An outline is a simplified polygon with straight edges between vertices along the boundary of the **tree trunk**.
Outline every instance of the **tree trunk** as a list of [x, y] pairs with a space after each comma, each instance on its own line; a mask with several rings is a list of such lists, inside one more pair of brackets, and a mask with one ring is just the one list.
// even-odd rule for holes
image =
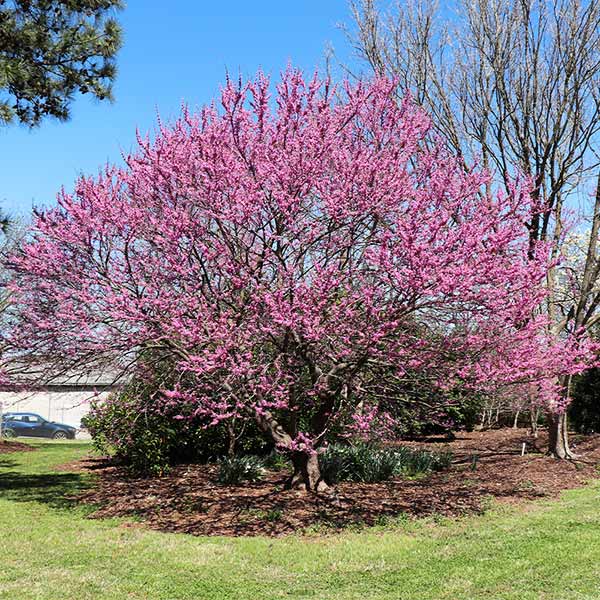
[[518, 428], [518, 424], [520, 413], [521, 412], [517, 410], [515, 413], [514, 418], [513, 425], [513, 429], [517, 429]]
[[539, 412], [539, 407], [535, 406], [535, 408], [532, 403], [529, 410], [530, 424], [530, 435], [537, 439], [538, 437], [538, 430]]
[[568, 440], [567, 417], [566, 412], [559, 414], [553, 414], [549, 413], [547, 416], [548, 420], [548, 430], [549, 434], [548, 449], [548, 454], [559, 459], [572, 459], [576, 456], [570, 451]]
[[479, 430], [484, 430], [485, 426], [486, 414], [486, 410], [484, 409], [482, 409], [480, 422], [479, 425]]
[[301, 452], [294, 452], [292, 455], [292, 461], [294, 468], [294, 472], [288, 483], [288, 487], [291, 489], [320, 492], [329, 488], [326, 482], [322, 479], [318, 462], [318, 457], [316, 453], [309, 454]]
[[[326, 490], [329, 487], [321, 477], [317, 454], [315, 453], [310, 454], [303, 452], [291, 451], [291, 457], [294, 468], [294, 472], [287, 484], [288, 489], [293, 489], [318, 492]], [[292, 438], [277, 421], [270, 411], [262, 411], [253, 415], [256, 421], [261, 430], [270, 435], [277, 446], [282, 449], [291, 449], [293, 442]]]
[[233, 422], [230, 418], [226, 424], [228, 439], [228, 448], [227, 453], [230, 458], [235, 455], [236, 445], [236, 441], [235, 427]]

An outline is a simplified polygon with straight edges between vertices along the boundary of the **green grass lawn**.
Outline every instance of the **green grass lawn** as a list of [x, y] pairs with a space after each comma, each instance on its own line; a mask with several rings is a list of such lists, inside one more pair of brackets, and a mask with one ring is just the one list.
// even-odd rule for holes
[[84, 442], [39, 442], [35, 452], [0, 455], [0, 599], [63, 599], [84, 600], [155, 599], [176, 600], [309, 598], [313, 599], [468, 600], [486, 599], [543, 600], [600, 600], [600, 484], [566, 493], [561, 500], [530, 504], [520, 508], [495, 508], [482, 517], [470, 517], [455, 521], [400, 521], [394, 526], [320, 536], [281, 538], [198, 538], [125, 527], [121, 520], [87, 520], [86, 510], [65, 498], [90, 483], [87, 475], [52, 470], [54, 466], [82, 457], [90, 447]]

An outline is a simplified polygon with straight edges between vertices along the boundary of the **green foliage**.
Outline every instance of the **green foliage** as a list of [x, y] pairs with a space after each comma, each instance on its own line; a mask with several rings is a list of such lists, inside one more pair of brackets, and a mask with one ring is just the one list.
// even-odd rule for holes
[[266, 468], [276, 470], [282, 470], [289, 467], [291, 463], [289, 457], [283, 454], [274, 448], [271, 452], [264, 457], [264, 464]]
[[452, 454], [448, 452], [442, 452], [436, 453], [423, 450], [416, 450], [403, 446], [391, 448], [381, 447], [368, 443], [359, 443], [350, 445], [334, 444], [327, 447], [319, 456], [319, 462], [323, 478], [331, 485], [343, 480], [367, 483], [384, 481], [398, 475], [413, 476], [426, 474], [432, 471], [444, 469], [449, 467], [452, 459]]
[[[102, 403], [94, 403], [89, 414], [81, 423], [91, 432], [95, 448], [103, 454], [112, 455], [137, 473], [151, 475], [162, 475], [172, 463], [194, 457], [199, 449], [197, 445], [201, 441], [202, 431], [197, 431], [186, 422], [173, 420], [172, 415], [167, 416], [154, 412], [144, 405], [143, 399], [127, 393], [112, 397]], [[216, 447], [216, 453], [223, 452], [222, 448]]]
[[16, 118], [21, 123], [36, 125], [47, 115], [63, 120], [69, 118], [69, 107], [74, 94], [91, 94], [100, 100], [111, 99], [113, 80], [116, 72], [115, 56], [121, 45], [121, 29], [110, 13], [122, 6], [121, 0], [13, 0], [0, 2], [0, 91], [4, 94], [0, 101], [0, 121], [9, 122]]
[[256, 456], [250, 455], [246, 456], [223, 457], [217, 462], [218, 466], [217, 482], [226, 485], [237, 485], [246, 481], [257, 481], [265, 474], [265, 464], [263, 459]]
[[482, 408], [484, 403], [484, 398], [479, 394], [472, 392], [457, 395], [454, 399], [454, 405], [447, 407], [447, 417], [452, 423], [452, 429], [455, 430], [463, 429], [467, 431], [473, 431], [475, 427], [480, 422]]
[[232, 441], [239, 453], [266, 454], [272, 447], [252, 423], [222, 423], [213, 427], [199, 418], [193, 416], [193, 407], [159, 410], [156, 398], [158, 384], [152, 379], [145, 381], [138, 380], [130, 384], [120, 393], [112, 396], [105, 401], [92, 403], [90, 412], [82, 422], [92, 436], [94, 445], [99, 452], [113, 456], [136, 473], [154, 476], [164, 474], [172, 464], [195, 461], [199, 462], [226, 455], [232, 448]]
[[594, 368], [589, 370], [581, 375], [574, 378], [572, 391], [573, 399], [569, 407], [569, 418], [571, 426], [578, 432], [587, 434], [600, 432], [600, 369]]
[[[395, 439], [403, 439], [423, 436], [444, 434], [461, 429], [472, 431], [478, 421], [485, 398], [457, 382], [451, 390], [442, 390], [434, 383], [435, 377], [425, 371], [421, 372], [407, 372], [396, 384], [382, 395], [385, 399], [379, 403], [380, 411], [389, 414], [395, 424], [392, 428], [391, 437]], [[385, 371], [380, 377], [381, 381], [386, 381]]]

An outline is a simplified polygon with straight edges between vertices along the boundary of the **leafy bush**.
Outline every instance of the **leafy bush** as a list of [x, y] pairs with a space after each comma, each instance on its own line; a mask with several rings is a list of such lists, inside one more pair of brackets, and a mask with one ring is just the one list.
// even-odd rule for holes
[[218, 460], [218, 468], [217, 481], [222, 484], [229, 485], [236, 485], [246, 481], [257, 481], [265, 474], [265, 462], [261, 457], [249, 455], [243, 456], [224, 457]]
[[412, 476], [446, 468], [450, 465], [452, 458], [451, 452], [444, 452], [436, 453], [423, 450], [416, 450], [406, 447], [384, 448], [368, 443], [359, 443], [351, 445], [333, 444], [327, 447], [319, 456], [319, 460], [322, 476], [328, 483], [333, 484], [343, 480], [368, 483], [384, 481], [398, 475], [408, 475]]
[[[388, 371], [375, 371], [371, 374], [372, 382], [369, 387], [374, 394], [363, 403], [367, 406], [377, 406], [378, 413], [386, 416], [387, 439], [407, 439], [432, 435], [449, 435], [453, 432], [464, 429], [470, 431], [476, 427], [480, 418], [481, 410], [485, 397], [468, 389], [458, 381], [452, 389], [443, 390], [432, 383], [433, 377], [427, 372], [409, 372], [404, 375], [401, 382], [397, 382], [390, 389]], [[379, 381], [386, 388], [378, 391]], [[382, 438], [378, 435], [370, 439], [378, 441]]]
[[213, 431], [201, 428], [197, 422], [174, 419], [173, 415], [166, 415], [153, 411], [144, 403], [142, 398], [123, 393], [103, 402], [93, 403], [90, 412], [83, 422], [92, 436], [94, 445], [101, 453], [113, 456], [137, 474], [160, 475], [166, 472], [170, 465], [188, 460], [201, 459], [207, 453], [217, 456], [226, 451], [222, 439]]
[[104, 402], [94, 402], [88, 415], [81, 422], [90, 432], [95, 448], [103, 454], [110, 455], [131, 467], [134, 472], [152, 475], [161, 475], [166, 471], [170, 462], [169, 451], [177, 436], [175, 427], [165, 423], [165, 419], [157, 419], [155, 415], [139, 412], [139, 402], [133, 397], [124, 395], [117, 397], [111, 397]]
[[573, 386], [573, 400], [569, 407], [569, 418], [571, 423], [575, 430], [581, 433], [588, 434], [600, 432], [600, 369], [593, 368], [578, 376], [574, 377]]
[[267, 454], [272, 447], [252, 423], [233, 423], [229, 429], [226, 423], [209, 427], [199, 418], [193, 416], [193, 406], [170, 408], [160, 405], [156, 398], [157, 383], [150, 380], [132, 382], [120, 392], [103, 401], [93, 402], [89, 413], [82, 422], [88, 428], [95, 446], [101, 453], [113, 456], [136, 473], [154, 476], [164, 474], [172, 464], [194, 461], [204, 461], [226, 455], [231, 451], [232, 435], [235, 439], [237, 452], [252, 454]]
[[291, 463], [289, 457], [274, 448], [269, 454], [264, 457], [263, 462], [264, 466], [268, 469], [278, 470], [282, 470], [289, 467]]

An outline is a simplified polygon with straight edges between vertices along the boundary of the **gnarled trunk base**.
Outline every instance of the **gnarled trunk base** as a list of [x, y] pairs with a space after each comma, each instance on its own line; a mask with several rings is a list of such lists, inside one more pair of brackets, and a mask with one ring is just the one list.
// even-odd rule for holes
[[[321, 477], [317, 454], [315, 453], [310, 454], [302, 452], [294, 451], [291, 454], [292, 461], [294, 468], [294, 473], [287, 483], [286, 488], [291, 489], [320, 492], [330, 488]], [[291, 449], [293, 441], [291, 436], [277, 421], [271, 412], [263, 410], [253, 415], [260, 429], [271, 436], [276, 445], [283, 449]]]
[[292, 455], [292, 461], [294, 468], [294, 472], [287, 484], [288, 489], [293, 489], [305, 491], [311, 491], [320, 492], [328, 490], [330, 488], [322, 478], [318, 462], [318, 457], [316, 453], [310, 454], [295, 452]]
[[548, 448], [548, 455], [552, 456], [558, 459], [565, 459], [570, 460], [577, 457], [571, 450], [569, 446], [568, 436], [567, 419], [566, 413], [561, 414], [548, 414], [548, 431], [549, 435]]

